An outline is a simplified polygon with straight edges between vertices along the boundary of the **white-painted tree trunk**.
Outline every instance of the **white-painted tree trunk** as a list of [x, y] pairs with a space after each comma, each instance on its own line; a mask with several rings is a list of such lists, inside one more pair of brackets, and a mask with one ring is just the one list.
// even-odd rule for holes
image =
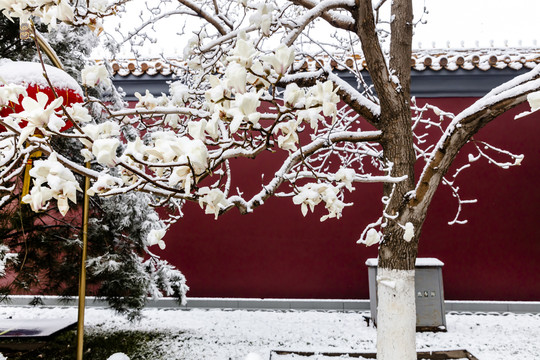
[[416, 345], [415, 341], [416, 329], [415, 284], [414, 282], [415, 274], [414, 270], [392, 270], [379, 268], [377, 277], [378, 291], [377, 328], [377, 360], [416, 360]]

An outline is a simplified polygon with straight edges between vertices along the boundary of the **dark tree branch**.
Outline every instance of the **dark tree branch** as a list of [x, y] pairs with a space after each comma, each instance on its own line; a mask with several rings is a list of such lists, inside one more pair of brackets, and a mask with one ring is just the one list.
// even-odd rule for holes
[[178, 0], [179, 2], [195, 12], [196, 13], [202, 18], [215, 27], [218, 32], [222, 35], [226, 35], [228, 31], [227, 31], [219, 21], [210, 14], [202, 9], [202, 7], [200, 7], [196, 4], [189, 0]]
[[[417, 185], [415, 198], [411, 200], [410, 205], [416, 207], [416, 212], [426, 211], [436, 190], [461, 148], [484, 126], [495, 119], [500, 115], [526, 101], [527, 94], [536, 91], [540, 88], [540, 66], [538, 66], [529, 73], [512, 80], [494, 90], [457, 115], [436, 148], [430, 160], [426, 165], [422, 176]], [[529, 75], [529, 82], [522, 81]], [[511, 87], [516, 83], [521, 83], [516, 87]]]
[[379, 142], [381, 139], [381, 131], [371, 131], [367, 132], [341, 132], [329, 135], [328, 137], [318, 138], [291, 154], [275, 174], [271, 182], [264, 186], [262, 191], [257, 194], [248, 202], [238, 196], [230, 197], [231, 205], [221, 211], [222, 214], [236, 206], [242, 214], [244, 214], [261, 205], [271, 196], [273, 195], [280, 185], [286, 181], [285, 175], [296, 165], [305, 159], [323, 148], [327, 148], [337, 143], [342, 142], [358, 143], [359, 142]]
[[391, 29], [390, 58], [389, 62], [391, 75], [395, 75], [399, 81], [400, 88], [404, 95], [406, 102], [410, 97], [410, 84], [411, 62], [413, 27], [413, 12], [411, 0], [393, 0], [391, 8], [391, 21], [390, 25]]
[[[355, 31], [355, 21], [351, 18], [350, 20], [343, 17], [337, 16], [334, 12], [325, 10], [320, 17], [334, 27], [337, 28], [349, 31]], [[312, 0], [291, 0], [291, 2], [298, 6], [301, 6], [309, 10], [314, 8], [320, 4]], [[352, 12], [353, 8], [341, 5], [338, 7], [348, 10]]]

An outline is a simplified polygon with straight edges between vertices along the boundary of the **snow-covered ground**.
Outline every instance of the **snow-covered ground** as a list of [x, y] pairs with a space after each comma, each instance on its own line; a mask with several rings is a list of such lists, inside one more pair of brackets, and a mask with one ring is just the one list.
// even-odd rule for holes
[[[86, 312], [86, 331], [142, 330], [163, 332], [169, 334], [164, 341], [152, 345], [168, 353], [163, 359], [201, 360], [206, 359], [244, 359], [249, 353], [256, 353], [266, 360], [270, 355], [271, 350], [285, 349], [304, 351], [349, 352], [375, 352], [376, 330], [366, 325], [363, 316], [368, 313], [349, 312], [285, 311], [202, 310], [150, 309], [144, 310], [144, 318], [140, 322], [132, 323], [110, 310], [99, 308], [88, 308]], [[465, 349], [481, 360], [531, 360], [540, 358], [540, 314], [481, 314], [449, 313], [447, 317], [448, 333], [417, 333], [417, 348], [425, 350]], [[0, 319], [76, 318], [77, 310], [71, 307], [34, 308], [30, 307], [0, 306]], [[258, 358], [253, 354], [248, 358]], [[283, 358], [272, 356], [276, 360]]]

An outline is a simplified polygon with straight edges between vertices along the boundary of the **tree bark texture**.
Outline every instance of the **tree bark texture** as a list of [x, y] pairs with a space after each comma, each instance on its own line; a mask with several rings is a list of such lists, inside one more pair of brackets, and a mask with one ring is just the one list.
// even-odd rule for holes
[[392, 6], [390, 58], [387, 63], [378, 39], [371, 0], [358, 0], [357, 33], [361, 40], [366, 63], [380, 101], [381, 109], [379, 128], [382, 132], [382, 145], [384, 157], [390, 167], [392, 176], [400, 176], [407, 175], [407, 180], [397, 184], [384, 184], [384, 195], [387, 202], [385, 212], [386, 224], [383, 228], [383, 237], [379, 247], [378, 274], [378, 292], [377, 359], [382, 360], [416, 360], [415, 328], [416, 324], [414, 288], [414, 272], [419, 238], [415, 235], [411, 241], [404, 241], [404, 227], [407, 222], [413, 223], [417, 236], [426, 214], [414, 220], [409, 216], [412, 212], [406, 211], [410, 194], [415, 188], [414, 166], [416, 159], [414, 150], [410, 104], [410, 87], [412, 28], [412, 3], [408, 0], [393, 0]]

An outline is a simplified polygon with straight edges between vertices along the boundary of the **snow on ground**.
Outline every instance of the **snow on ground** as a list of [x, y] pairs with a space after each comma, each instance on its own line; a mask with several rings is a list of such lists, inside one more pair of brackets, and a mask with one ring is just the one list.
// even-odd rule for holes
[[[144, 318], [140, 322], [132, 323], [110, 310], [101, 308], [88, 308], [86, 312], [86, 331], [138, 330], [163, 332], [169, 334], [164, 341], [154, 345], [168, 354], [163, 359], [201, 360], [206, 359], [243, 359], [250, 353], [257, 353], [265, 360], [269, 358], [271, 350], [284, 350], [342, 352], [375, 352], [376, 329], [366, 326], [362, 312], [272, 311], [150, 309], [144, 310]], [[448, 333], [417, 333], [417, 348], [424, 350], [465, 349], [481, 360], [531, 360], [540, 358], [540, 314], [481, 314], [449, 313], [447, 317]], [[0, 318], [29, 319], [71, 318], [76, 319], [77, 309], [73, 307], [49, 307], [45, 308], [0, 306]], [[275, 360], [283, 358], [274, 356]]]

